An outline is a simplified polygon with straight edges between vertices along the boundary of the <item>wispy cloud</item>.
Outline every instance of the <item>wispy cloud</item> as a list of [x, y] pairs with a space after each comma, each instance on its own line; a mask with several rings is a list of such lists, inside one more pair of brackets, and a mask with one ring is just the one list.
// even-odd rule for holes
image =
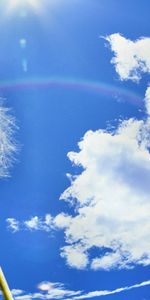
[[121, 79], [122, 80], [126, 80], [130, 79], [134, 81], [138, 81], [140, 80], [143, 73], [150, 73], [150, 38], [148, 37], [143, 37], [134, 41], [131, 40], [124, 37], [120, 34], [119, 33], [115, 33], [115, 34], [110, 35], [105, 38], [109, 43], [111, 47], [111, 49], [114, 53], [114, 57], [111, 61], [115, 66], [116, 71], [119, 75]]
[[43, 218], [36, 216], [32, 217], [29, 219], [23, 221], [19, 221], [14, 218], [7, 218], [6, 220], [7, 224], [7, 228], [13, 232], [14, 233], [18, 231], [24, 230], [28, 230], [33, 231], [39, 230], [48, 232], [52, 230], [53, 226], [53, 219], [51, 215], [50, 214], [46, 214]]
[[50, 231], [52, 227], [52, 220], [53, 220], [50, 214], [46, 214], [44, 219], [40, 218], [37, 216], [33, 217], [30, 219], [26, 221], [24, 221], [24, 226], [29, 229], [32, 230], [37, 230]]
[[96, 297], [105, 296], [113, 294], [115, 294], [127, 291], [138, 288], [150, 285], [150, 280], [146, 281], [145, 281], [141, 283], [130, 286], [123, 287], [115, 289], [116, 290], [105, 290], [90, 292], [86, 294], [73, 298], [77, 300], [81, 299], [84, 299]]
[[17, 296], [23, 294], [24, 294], [24, 290], [18, 289], [12, 289], [11, 291], [12, 295], [16, 297]]
[[15, 300], [24, 300], [39, 299], [43, 300], [54, 299], [68, 299], [76, 300], [92, 298], [104, 296], [121, 293], [123, 292], [130, 291], [130, 290], [144, 287], [150, 285], [150, 280], [141, 283], [129, 286], [119, 288], [112, 290], [99, 290], [86, 293], [85, 291], [75, 291], [67, 289], [64, 285], [64, 284], [57, 282], [56, 283], [50, 282], [41, 282], [38, 286], [39, 291], [34, 293], [26, 293], [25, 291], [17, 289], [13, 289], [12, 291], [13, 297], [14, 295]]
[[44, 299], [42, 300], [49, 299], [63, 299], [76, 297], [76, 296], [81, 294], [83, 292], [79, 291], [75, 291], [67, 289], [62, 283], [58, 282], [50, 282], [44, 281], [40, 283], [39, 283], [37, 287], [39, 291], [34, 293], [30, 293], [28, 294], [21, 290], [16, 289], [12, 290], [12, 294], [15, 296], [15, 300], [21, 300], [40, 299]]
[[75, 291], [67, 289], [66, 288], [64, 285], [64, 284], [58, 282], [54, 283], [50, 282], [41, 282], [38, 286], [39, 290], [47, 292], [48, 295], [50, 299], [53, 298], [57, 299], [67, 297], [73, 297], [77, 295], [81, 294], [81, 291]]
[[10, 110], [7, 108], [3, 106], [3, 102], [4, 101], [0, 100], [0, 178], [7, 177], [9, 174], [9, 169], [11, 166], [14, 159], [14, 153], [15, 155], [17, 149], [16, 144], [14, 138], [14, 131], [16, 127], [14, 117], [10, 114]]
[[7, 218], [6, 222], [7, 220], [7, 224], [8, 230], [9, 228], [12, 232], [16, 232], [20, 230], [20, 226], [19, 221], [15, 220], [17, 219], [11, 218]]

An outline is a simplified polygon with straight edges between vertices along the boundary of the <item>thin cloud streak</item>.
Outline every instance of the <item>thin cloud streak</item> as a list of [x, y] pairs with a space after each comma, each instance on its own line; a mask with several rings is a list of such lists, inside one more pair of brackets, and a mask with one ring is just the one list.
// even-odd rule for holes
[[146, 281], [145, 281], [141, 283], [130, 286], [129, 286], [118, 288], [114, 290], [106, 290], [90, 292], [84, 295], [79, 296], [74, 298], [76, 300], [90, 298], [96, 297], [105, 296], [113, 294], [121, 293], [122, 292], [127, 291], [138, 288], [150, 285], [150, 280]]

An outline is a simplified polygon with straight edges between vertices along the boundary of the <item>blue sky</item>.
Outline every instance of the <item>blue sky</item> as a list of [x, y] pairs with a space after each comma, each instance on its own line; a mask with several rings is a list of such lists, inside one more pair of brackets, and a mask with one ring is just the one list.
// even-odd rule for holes
[[150, 300], [150, 254], [149, 223], [150, 211], [149, 192], [150, 168], [149, 159], [150, 97], [149, 78], [150, 74], [149, 1], [99, 0], [17, 0], [0, 0], [0, 95], [2, 99], [0, 111], [0, 194], [1, 264], [16, 300], [35, 299], [97, 299], [95, 298]]

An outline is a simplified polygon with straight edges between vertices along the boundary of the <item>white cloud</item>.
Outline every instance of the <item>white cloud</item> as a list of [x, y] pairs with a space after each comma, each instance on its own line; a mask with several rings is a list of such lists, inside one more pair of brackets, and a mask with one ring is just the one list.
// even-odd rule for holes
[[36, 231], [36, 230], [45, 231], [47, 232], [51, 231], [54, 225], [53, 224], [53, 219], [51, 215], [50, 214], [46, 214], [43, 218], [36, 216], [30, 218], [30, 219], [23, 221], [19, 221], [14, 218], [7, 218], [6, 221], [8, 225], [8, 229], [12, 231], [12, 232], [16, 232], [21, 230], [25, 230]]
[[146, 91], [145, 98], [145, 103], [147, 114], [150, 115], [150, 87], [149, 85]]
[[10, 166], [11, 166], [14, 159], [14, 155], [17, 149], [13, 136], [14, 136], [15, 123], [15, 119], [10, 115], [9, 110], [8, 108], [4, 107], [2, 101], [0, 101], [0, 178], [7, 177], [9, 174], [8, 169], [9, 171]]
[[98, 258], [93, 259], [92, 264], [92, 269], [96, 270], [100, 268], [104, 269], [106, 270], [110, 268], [110, 265], [117, 266], [115, 267], [119, 266], [120, 258], [120, 254], [116, 252], [117, 253], [108, 253], [103, 256], [104, 257]]
[[150, 73], [150, 38], [146, 37], [143, 37], [137, 40], [133, 41], [129, 39], [127, 39], [120, 34], [119, 33], [115, 33], [106, 37], [106, 40], [110, 43], [111, 49], [114, 53], [114, 57], [111, 61], [115, 66], [116, 71], [119, 75], [121, 79], [122, 80], [126, 80], [130, 79], [134, 81], [138, 81], [141, 79], [141, 75], [144, 73]]
[[49, 299], [55, 298], [56, 299], [60, 299], [66, 297], [70, 297], [75, 296], [81, 294], [81, 291], [75, 291], [69, 290], [65, 288], [64, 284], [58, 282], [54, 283], [50, 282], [41, 282], [38, 286], [38, 287], [41, 291], [45, 291], [45, 292], [47, 291]]
[[15, 220], [17, 219], [11, 218], [7, 218], [6, 221], [8, 225], [8, 230], [9, 228], [12, 232], [16, 232], [19, 231], [20, 227], [19, 221]]
[[69, 226], [71, 222], [71, 218], [72, 220], [71, 216], [67, 216], [69, 215], [62, 213], [58, 215], [57, 215], [53, 221], [54, 222], [54, 226], [60, 228], [64, 229], [65, 228]]
[[46, 231], [48, 232], [52, 230], [53, 226], [53, 219], [51, 215], [50, 214], [46, 214], [44, 218], [41, 218], [37, 216], [35, 216], [30, 219], [26, 221], [24, 221], [22, 225], [23, 225], [22, 228], [32, 230], [37, 230]]
[[12, 292], [13, 296], [15, 296], [15, 300], [24, 300], [39, 299], [43, 300], [56, 299], [65, 299], [70, 300], [68, 299], [76, 300], [92, 298], [96, 297], [105, 296], [113, 294], [117, 294], [123, 292], [129, 291], [133, 289], [139, 288], [150, 285], [150, 280], [148, 280], [141, 283], [130, 286], [123, 287], [112, 290], [99, 290], [86, 293], [85, 291], [75, 291], [67, 289], [66, 288], [62, 283], [56, 282], [58, 283], [46, 282], [42, 282], [38, 284], [38, 288], [41, 292], [30, 293], [28, 294], [21, 290], [17, 289], [13, 289]]
[[[74, 165], [82, 167], [83, 171], [77, 176], [70, 176], [71, 180], [71, 185], [61, 196], [61, 198], [73, 204], [75, 208], [75, 216], [70, 215], [60, 214], [53, 221], [56, 227], [63, 229], [65, 230], [66, 244], [61, 250], [61, 256], [65, 258], [68, 265], [79, 269], [83, 269], [89, 267], [95, 270], [100, 269], [108, 270], [112, 268], [130, 268], [137, 264], [146, 266], [150, 264], [150, 202], [150, 155], [149, 151], [150, 141], [149, 137], [150, 133], [149, 115], [146, 121], [131, 119], [122, 122], [114, 132], [105, 130], [88, 131], [79, 144], [79, 153], [71, 152], [67, 155]], [[148, 114], [149, 112], [149, 88], [148, 87], [145, 100]]]
[[90, 292], [86, 294], [73, 298], [77, 300], [81, 299], [84, 299], [96, 297], [105, 296], [113, 294], [115, 294], [131, 290], [137, 288], [143, 287], [149, 285], [150, 285], [150, 280], [143, 282], [139, 284], [137, 284], [130, 286], [118, 288], [114, 290], [105, 290]]
[[15, 290], [17, 289], [12, 290], [12, 294], [15, 296], [15, 300], [22, 300], [39, 299], [44, 299], [42, 300], [51, 299], [60, 299], [76, 297], [77, 295], [81, 295], [81, 291], [75, 291], [67, 289], [64, 285], [64, 284], [58, 282], [52, 283], [54, 282], [45, 282], [45, 281], [38, 284], [38, 290], [39, 288], [40, 292], [31, 293], [27, 294], [23, 291], [21, 290]]
[[31, 230], [35, 230], [33, 229], [38, 230], [39, 230], [39, 229], [41, 226], [41, 222], [39, 218], [40, 217], [34, 216], [36, 217], [33, 217], [29, 220], [24, 222], [25, 226]]
[[18, 289], [14, 289], [12, 290], [11, 291], [12, 295], [15, 296], [15, 297], [20, 295], [24, 293], [24, 290]]
[[65, 247], [60, 250], [62, 250], [61, 255], [62, 257], [66, 259], [68, 265], [72, 267], [78, 268], [79, 269], [83, 269], [87, 266], [88, 262], [88, 253], [87, 255], [86, 250], [82, 244], [77, 245], [65, 246]]

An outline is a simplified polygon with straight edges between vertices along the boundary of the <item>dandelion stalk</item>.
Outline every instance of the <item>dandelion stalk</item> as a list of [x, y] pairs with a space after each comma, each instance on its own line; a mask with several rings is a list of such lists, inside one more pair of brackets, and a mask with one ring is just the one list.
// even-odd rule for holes
[[11, 294], [10, 290], [4, 275], [2, 270], [0, 267], [0, 287], [1, 289], [5, 300], [13, 300], [13, 298]]

